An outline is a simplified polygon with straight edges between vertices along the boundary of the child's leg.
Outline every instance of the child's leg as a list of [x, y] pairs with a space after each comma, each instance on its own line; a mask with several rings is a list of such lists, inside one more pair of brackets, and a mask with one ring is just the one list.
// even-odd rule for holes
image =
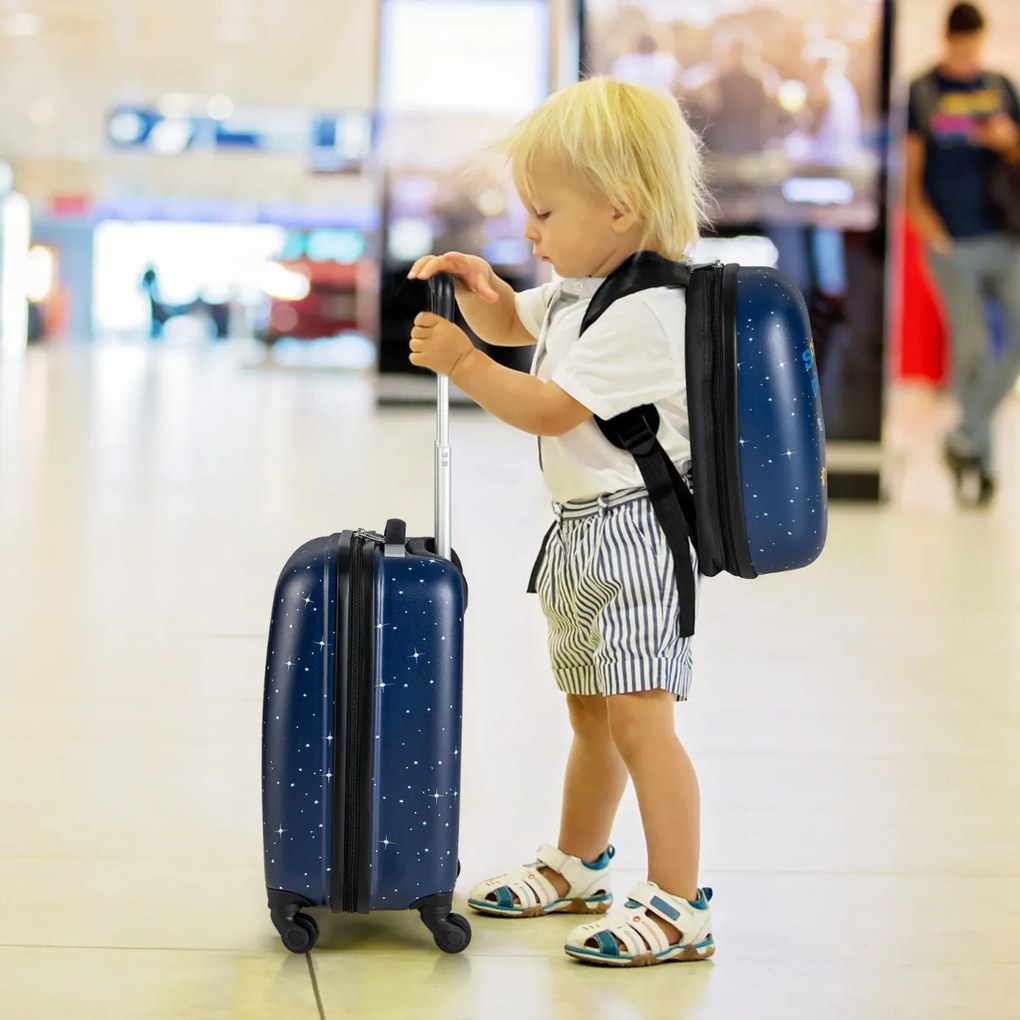
[[[572, 895], [571, 913], [601, 913], [608, 909], [612, 898], [606, 879], [609, 873], [605, 863], [600, 863], [589, 871], [582, 862], [594, 864], [607, 850], [611, 827], [628, 778], [627, 770], [610, 734], [606, 701], [603, 696], [583, 696], [568, 694], [567, 702], [574, 735], [565, 775], [559, 848], [546, 847], [546, 859], [556, 863], [538, 865], [538, 870], [551, 888], [545, 895], [528, 873], [538, 862], [482, 882], [473, 889], [468, 901], [480, 912], [523, 917], [537, 916], [546, 913], [545, 906], [557, 899], [556, 910], [566, 909], [562, 902]], [[563, 868], [570, 877], [566, 877], [554, 868]]]
[[574, 958], [603, 965], [638, 966], [660, 962], [707, 959], [715, 952], [709, 890], [698, 892], [700, 795], [693, 767], [675, 732], [675, 699], [686, 697], [691, 677], [691, 640], [680, 632], [679, 596], [670, 549], [649, 500], [634, 500], [609, 509], [601, 518], [599, 553], [583, 581], [582, 604], [596, 603], [597, 642], [592, 643], [597, 686], [605, 692], [609, 732], [635, 786], [647, 843], [649, 879], [633, 888], [625, 905], [602, 920], [581, 925], [568, 936], [565, 951]]
[[[602, 696], [567, 695], [567, 703], [574, 735], [565, 775], [558, 849], [586, 861], [594, 860], [606, 850], [614, 818], [628, 779], [627, 768], [612, 738], [606, 699]], [[566, 880], [544, 867], [541, 871], [564, 896], [569, 886]]]
[[[652, 690], [607, 697], [609, 727], [614, 742], [634, 782], [647, 843], [649, 879], [665, 891], [688, 900], [697, 900], [700, 845], [700, 794], [695, 771], [675, 731], [675, 696], [668, 691]], [[677, 938], [676, 929], [671, 934], [665, 922], [655, 919], [671, 938]]]

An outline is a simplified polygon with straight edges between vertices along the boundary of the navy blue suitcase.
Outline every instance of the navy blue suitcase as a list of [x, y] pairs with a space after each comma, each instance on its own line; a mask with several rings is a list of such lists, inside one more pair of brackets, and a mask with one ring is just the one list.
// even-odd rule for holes
[[[316, 920], [302, 908], [319, 906], [337, 912], [416, 909], [444, 952], [461, 952], [472, 936], [466, 919], [450, 911], [458, 871], [458, 855], [463, 626], [467, 589], [460, 563], [449, 547], [448, 383], [440, 378], [439, 438], [437, 442], [437, 539], [407, 539], [403, 521], [389, 520], [383, 535], [358, 529], [316, 539], [298, 549], [283, 569], [276, 590], [268, 644], [263, 721], [263, 818], [266, 887], [272, 920], [286, 947], [297, 954], [311, 950], [319, 936]], [[432, 309], [450, 319], [453, 311], [453, 282], [445, 276], [431, 282]]]

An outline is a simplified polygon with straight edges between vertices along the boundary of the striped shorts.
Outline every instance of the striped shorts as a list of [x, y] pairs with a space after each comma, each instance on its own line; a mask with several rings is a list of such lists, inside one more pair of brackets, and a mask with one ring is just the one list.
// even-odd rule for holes
[[536, 587], [549, 629], [549, 646], [553, 672], [559, 688], [567, 694], [608, 696], [651, 690], [665, 690], [686, 701], [692, 676], [692, 639], [679, 636], [679, 599], [672, 556], [645, 489], [631, 489], [584, 501], [553, 505], [557, 520], [546, 539], [536, 577]]

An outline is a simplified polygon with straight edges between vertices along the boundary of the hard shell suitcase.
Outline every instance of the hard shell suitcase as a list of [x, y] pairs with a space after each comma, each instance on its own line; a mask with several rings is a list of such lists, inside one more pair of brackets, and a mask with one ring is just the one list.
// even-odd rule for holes
[[[263, 811], [265, 875], [271, 917], [286, 947], [297, 954], [311, 950], [318, 938], [317, 921], [301, 908], [322, 907], [338, 912], [417, 909], [440, 949], [453, 953], [466, 949], [472, 935], [467, 920], [450, 911], [458, 861], [463, 622], [467, 591], [460, 564], [450, 548], [450, 457], [448, 441], [448, 381], [440, 377], [436, 472], [437, 539], [407, 539], [404, 522], [390, 519], [383, 534], [355, 529], [310, 541], [295, 552], [282, 571], [276, 591], [268, 645], [263, 717]], [[452, 319], [453, 282], [445, 275], [430, 282], [432, 310]]]

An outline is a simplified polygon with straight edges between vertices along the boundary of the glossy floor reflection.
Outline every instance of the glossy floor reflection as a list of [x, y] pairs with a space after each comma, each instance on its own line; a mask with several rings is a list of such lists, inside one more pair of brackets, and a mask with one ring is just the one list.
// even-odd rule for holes
[[[946, 405], [919, 391], [896, 394], [891, 425], [890, 505], [834, 508], [828, 550], [813, 569], [752, 584], [722, 578], [705, 584], [692, 701], [677, 711], [682, 734], [700, 771], [704, 806], [704, 882], [714, 886], [718, 953], [712, 962], [609, 974], [566, 961], [559, 948], [574, 919], [474, 920], [474, 943], [463, 957], [442, 957], [415, 916], [321, 917], [324, 937], [310, 962], [283, 952], [264, 907], [259, 800], [261, 682], [271, 590], [287, 554], [308, 537], [404, 513], [414, 534], [431, 530], [433, 416], [425, 410], [375, 410], [370, 377], [252, 362], [246, 347], [157, 349], [123, 345], [33, 352], [24, 366], [0, 365], [0, 1000], [3, 1019], [123, 1017], [626, 1018], [1003, 1020], [1020, 1015], [1020, 683], [1020, 414], [1012, 407], [1000, 423], [1003, 493], [990, 513], [958, 512], [936, 455]], [[556, 834], [560, 773], [568, 739], [561, 699], [549, 681], [539, 607], [522, 590], [548, 515], [531, 440], [471, 411], [454, 413], [455, 544], [469, 571], [461, 888], [523, 859]], [[619, 894], [641, 877], [643, 852], [635, 800], [627, 794], [617, 828]]]

